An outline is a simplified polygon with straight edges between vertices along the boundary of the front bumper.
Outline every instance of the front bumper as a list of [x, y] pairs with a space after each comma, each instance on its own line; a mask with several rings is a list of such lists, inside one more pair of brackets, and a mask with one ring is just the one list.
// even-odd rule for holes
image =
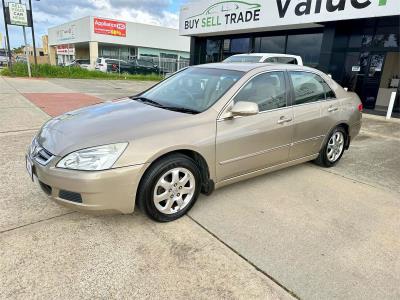
[[87, 211], [104, 211], [117, 212], [126, 214], [134, 212], [136, 192], [141, 177], [146, 167], [144, 164], [125, 167], [101, 171], [79, 171], [56, 168], [54, 163], [50, 162], [49, 165], [43, 166], [33, 159], [33, 172], [39, 182], [39, 185], [47, 196], [58, 203], [76, 210]]

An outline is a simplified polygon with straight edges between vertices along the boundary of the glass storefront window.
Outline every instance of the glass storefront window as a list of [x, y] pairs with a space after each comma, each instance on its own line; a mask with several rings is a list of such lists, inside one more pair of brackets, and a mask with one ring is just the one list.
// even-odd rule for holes
[[391, 48], [389, 47], [398, 48], [400, 44], [399, 41], [399, 29], [395, 27], [380, 27], [382, 28], [377, 28], [377, 31], [375, 36], [373, 40], [373, 46], [378, 47]]
[[230, 45], [230, 52], [233, 53], [248, 53], [249, 51], [250, 42], [250, 38], [238, 38], [236, 39], [232, 39]]
[[319, 62], [322, 42], [323, 33], [315, 33], [313, 34], [291, 35], [288, 36], [286, 53], [289, 54], [300, 55], [303, 59], [304, 64], [308, 66], [317, 67]]
[[256, 37], [255, 40], [255, 50], [256, 52], [267, 53], [285, 53], [285, 48], [286, 36], [272, 36], [270, 37]]
[[206, 46], [206, 63], [210, 63], [217, 62], [221, 61], [220, 57], [221, 55], [221, 40], [215, 40], [207, 39]]

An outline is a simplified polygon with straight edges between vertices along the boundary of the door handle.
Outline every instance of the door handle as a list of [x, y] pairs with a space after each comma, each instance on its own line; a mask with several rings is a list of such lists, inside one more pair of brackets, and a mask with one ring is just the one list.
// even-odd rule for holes
[[292, 118], [286, 118], [282, 116], [277, 122], [277, 123], [281, 125], [282, 124], [289, 122], [293, 121], [292, 120]]
[[338, 111], [338, 107], [329, 107], [328, 110], [328, 112], [333, 112]]

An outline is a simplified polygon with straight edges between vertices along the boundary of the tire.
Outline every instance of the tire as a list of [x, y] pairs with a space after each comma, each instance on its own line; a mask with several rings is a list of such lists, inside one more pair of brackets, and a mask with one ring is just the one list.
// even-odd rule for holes
[[141, 210], [145, 212], [152, 219], [159, 222], [168, 222], [173, 221], [181, 217], [188, 212], [197, 200], [201, 189], [201, 175], [198, 167], [192, 159], [182, 154], [174, 154], [165, 157], [154, 163], [146, 172], [141, 181], [138, 192], [137, 199], [137, 204]]
[[[318, 165], [326, 168], [330, 168], [334, 166], [339, 162], [342, 157], [345, 150], [347, 138], [347, 134], [344, 128], [339, 126], [334, 129], [330, 134], [324, 145], [321, 150], [317, 159], [313, 161]], [[339, 137], [340, 141], [341, 142], [336, 138]]]

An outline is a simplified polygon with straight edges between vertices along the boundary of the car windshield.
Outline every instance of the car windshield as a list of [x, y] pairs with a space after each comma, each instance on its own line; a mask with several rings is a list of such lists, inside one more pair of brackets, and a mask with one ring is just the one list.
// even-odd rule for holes
[[0, 56], [7, 56], [6, 51], [4, 50], [0, 50]]
[[180, 108], [190, 110], [197, 112], [203, 112], [214, 104], [218, 99], [222, 97], [231, 86], [241, 78], [244, 72], [231, 70], [206, 68], [190, 67], [170, 77], [145, 93], [141, 94], [139, 98], [144, 98], [157, 103], [161, 106]]
[[233, 62], [249, 63], [253, 63], [260, 62], [260, 61], [262, 58], [262, 56], [248, 55], [249, 56], [241, 55], [239, 56], [232, 56], [224, 60], [224, 62], [235, 63]]

